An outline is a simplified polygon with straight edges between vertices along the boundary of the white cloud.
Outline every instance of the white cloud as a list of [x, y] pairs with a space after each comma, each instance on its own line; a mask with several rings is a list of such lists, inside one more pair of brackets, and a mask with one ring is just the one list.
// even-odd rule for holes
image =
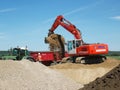
[[4, 9], [0, 9], [0, 13], [11, 12], [16, 10], [16, 8], [8, 8]]
[[82, 8], [78, 8], [73, 10], [69, 12], [64, 13], [63, 15], [65, 16], [73, 14], [86, 9], [88, 7], [80, 7]]
[[[79, 8], [72, 10], [69, 12], [64, 13], [63, 16], [66, 16], [76, 13], [85, 9], [89, 7], [82, 7], [80, 8]], [[55, 20], [55, 16], [54, 18], [50, 18], [44, 21], [43, 22], [43, 23], [47, 23], [51, 21]]]
[[[65, 13], [63, 13], [64, 16], [68, 16], [69, 15], [74, 14], [87, 9], [91, 7], [94, 7], [101, 3], [102, 2], [98, 1], [94, 3], [92, 3], [92, 4], [81, 7], [77, 8]], [[52, 21], [56, 18], [54, 17], [55, 18], [50, 18], [44, 21], [43, 22], [43, 23], [47, 23]]]
[[50, 18], [42, 22], [45, 23], [49, 23], [49, 22], [54, 20], [56, 18], [54, 17], [55, 18]]
[[63, 14], [65, 16], [73, 14], [78, 12], [81, 11], [85, 10], [89, 8], [96, 7], [99, 3], [100, 5], [101, 1], [98, 1], [93, 3], [89, 5], [88, 5], [78, 8], [75, 9], [70, 11], [71, 12], [67, 12]]
[[114, 16], [112, 17], [111, 18], [111, 19], [120, 20], [120, 16]]

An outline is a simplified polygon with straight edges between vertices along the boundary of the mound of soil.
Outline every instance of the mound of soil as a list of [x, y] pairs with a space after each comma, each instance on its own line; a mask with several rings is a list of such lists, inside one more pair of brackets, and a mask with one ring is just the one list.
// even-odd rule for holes
[[97, 78], [95, 81], [91, 82], [90, 83], [85, 85], [84, 88], [78, 90], [120, 90], [120, 63], [119, 65], [110, 71], [102, 77], [101, 78]]
[[83, 85], [79, 84], [67, 77], [66, 77], [60, 73], [49, 68], [40, 63], [36, 62], [31, 62], [26, 60], [20, 61], [4, 60], [0, 60], [0, 90], [78, 90], [78, 89], [83, 87]]
[[95, 80], [96, 78], [101, 77], [103, 76], [115, 67], [120, 64], [120, 61], [119, 60], [111, 59], [113, 58], [108, 58], [105, 62], [96, 64], [82, 64], [68, 63], [60, 64], [52, 66], [49, 67], [51, 68], [62, 73], [66, 76], [69, 77], [79, 83], [83, 84], [87, 84]]

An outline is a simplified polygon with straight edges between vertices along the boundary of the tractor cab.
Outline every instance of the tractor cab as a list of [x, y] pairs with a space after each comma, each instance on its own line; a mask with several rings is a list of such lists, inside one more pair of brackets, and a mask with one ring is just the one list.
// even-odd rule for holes
[[13, 48], [12, 53], [13, 56], [16, 56], [16, 60], [21, 60], [24, 56], [28, 56], [29, 54], [28, 50], [26, 49], [28, 48]]
[[18, 48], [12, 48], [9, 50], [7, 55], [3, 55], [2, 58], [4, 60], [21, 60], [25, 57], [28, 57], [29, 55], [29, 50], [28, 52], [27, 48], [22, 48], [16, 47]]

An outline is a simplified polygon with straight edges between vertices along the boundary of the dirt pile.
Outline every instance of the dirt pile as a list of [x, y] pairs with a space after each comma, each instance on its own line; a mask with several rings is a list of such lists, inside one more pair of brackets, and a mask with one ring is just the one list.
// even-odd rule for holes
[[56, 71], [52, 70], [49, 68], [41, 64], [36, 62], [36, 63], [25, 60], [26, 61], [19, 61], [5, 60], [7, 61], [0, 60], [0, 90], [76, 90], [83, 87], [83, 85], [79, 84], [67, 77], [66, 77], [60, 73]]
[[102, 77], [101, 78], [97, 78], [95, 81], [91, 82], [88, 84], [86, 84], [84, 88], [78, 90], [120, 90], [120, 63], [119, 65], [106, 74]]
[[97, 64], [89, 64], [83, 65], [85, 64], [80, 64], [68, 63], [62, 64], [51, 66], [49, 67], [51, 68], [62, 73], [66, 76], [69, 77], [79, 83], [85, 84], [89, 84], [87, 83], [94, 81], [96, 78], [101, 77], [111, 70], [115, 67], [120, 64], [120, 61], [118, 60], [116, 60], [108, 58], [109, 59], [105, 61], [105, 62]]

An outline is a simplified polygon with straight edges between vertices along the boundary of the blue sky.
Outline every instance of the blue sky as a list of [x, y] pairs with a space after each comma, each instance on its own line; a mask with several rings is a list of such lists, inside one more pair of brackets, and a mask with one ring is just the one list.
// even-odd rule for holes
[[[120, 0], [0, 0], [0, 42], [1, 40], [0, 46], [0, 50], [7, 50], [11, 47], [15, 47], [18, 46], [23, 47], [27, 45], [29, 50], [40, 51], [44, 51], [48, 50], [48, 46], [44, 42], [44, 37], [47, 36], [48, 30], [52, 25], [55, 19], [58, 15], [63, 15], [66, 19], [72, 23], [78, 28], [81, 30], [82, 34], [83, 40], [88, 43], [97, 43], [97, 42], [101, 43], [105, 43], [109, 45], [109, 50], [113, 50], [117, 51], [120, 50], [119, 46], [120, 44]], [[74, 39], [73, 35], [68, 32], [63, 28], [60, 26], [56, 29], [55, 33], [57, 33], [63, 35], [66, 39], [67, 40], [65, 41]]]

